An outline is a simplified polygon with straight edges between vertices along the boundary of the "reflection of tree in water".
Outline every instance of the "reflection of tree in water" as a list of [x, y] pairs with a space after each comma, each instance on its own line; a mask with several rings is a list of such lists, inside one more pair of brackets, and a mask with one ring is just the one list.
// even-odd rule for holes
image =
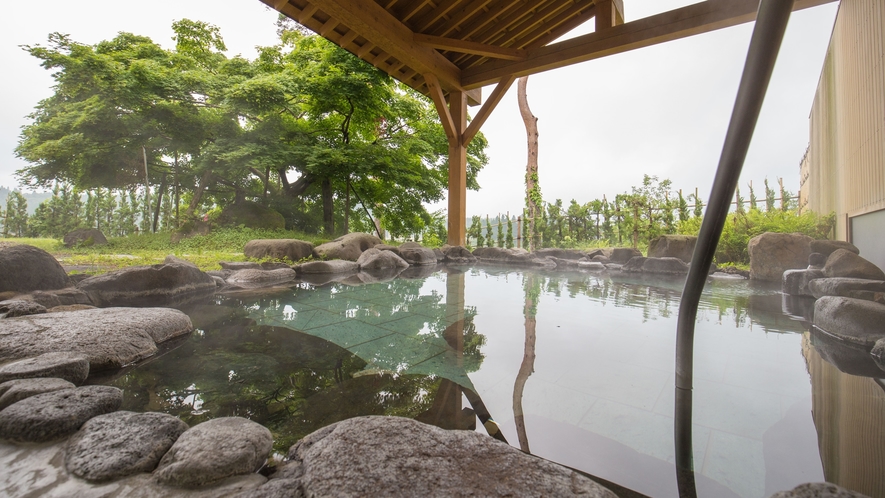
[[[530, 453], [529, 444], [525, 424], [522, 401], [525, 385], [529, 377], [533, 373], [535, 354], [537, 306], [541, 291], [542, 278], [533, 273], [526, 273], [523, 279], [523, 287], [525, 296], [524, 307], [524, 328], [525, 332], [524, 355], [515, 381], [513, 395], [513, 412], [520, 448], [523, 452]], [[548, 289], [553, 279], [548, 279]], [[555, 289], [559, 289], [559, 285], [555, 285]]]
[[[421, 281], [394, 281], [382, 284], [372, 293], [373, 303], [361, 297], [361, 290], [338, 284], [317, 288], [313, 294], [305, 289], [269, 296], [246, 298], [218, 298], [215, 303], [192, 305], [186, 309], [198, 330], [179, 347], [126, 373], [113, 382], [125, 392], [124, 409], [136, 411], [160, 411], [175, 415], [191, 425], [216, 417], [242, 416], [263, 424], [273, 432], [277, 451], [284, 452], [301, 437], [328, 424], [351, 417], [365, 415], [393, 415], [414, 418], [431, 407], [443, 379], [433, 375], [402, 375], [365, 371], [366, 361], [329, 341], [290, 328], [255, 324], [255, 318], [284, 316], [287, 308], [303, 300], [325, 298], [331, 307], [351, 318], [362, 314], [389, 319], [408, 318], [417, 307], [421, 309], [421, 326], [416, 322], [413, 338], [441, 341], [446, 327], [446, 306], [439, 294], [420, 295]], [[466, 309], [463, 324], [464, 369], [476, 371], [484, 358], [480, 350], [486, 338], [477, 332], [473, 320], [476, 309]], [[396, 361], [395, 351], [386, 351], [391, 361]]]

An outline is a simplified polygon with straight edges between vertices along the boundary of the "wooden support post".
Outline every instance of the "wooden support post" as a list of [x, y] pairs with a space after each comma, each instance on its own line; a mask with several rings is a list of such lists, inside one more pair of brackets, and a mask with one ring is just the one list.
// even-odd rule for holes
[[455, 130], [454, 137], [449, 143], [448, 237], [447, 244], [464, 246], [466, 242], [466, 203], [467, 169], [466, 144], [462, 138], [466, 128], [467, 108], [467, 95], [463, 92], [449, 92], [449, 110]]

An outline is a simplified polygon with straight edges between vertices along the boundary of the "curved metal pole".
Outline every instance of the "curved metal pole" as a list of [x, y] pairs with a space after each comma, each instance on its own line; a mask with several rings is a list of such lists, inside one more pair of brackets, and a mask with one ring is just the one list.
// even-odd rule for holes
[[693, 368], [693, 345], [695, 324], [700, 297], [709, 271], [747, 153], [793, 5], [793, 0], [762, 0], [758, 9], [756, 21], [735, 103], [704, 218], [702, 223], [681, 299], [678, 318], [676, 348], [674, 436], [679, 496], [696, 496], [693, 472], [691, 436], [691, 403]]

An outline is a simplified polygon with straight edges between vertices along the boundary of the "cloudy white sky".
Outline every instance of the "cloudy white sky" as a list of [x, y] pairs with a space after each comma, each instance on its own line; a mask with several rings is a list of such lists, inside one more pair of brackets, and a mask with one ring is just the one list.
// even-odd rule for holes
[[[543, 198], [586, 201], [627, 191], [647, 174], [671, 179], [674, 188], [692, 192], [698, 186], [703, 200], [707, 197], [724, 137], [753, 24], [747, 24], [531, 76], [527, 92], [532, 111], [539, 119], [540, 145], [539, 175]], [[45, 42], [48, 32], [60, 31], [83, 43], [96, 43], [124, 30], [147, 36], [164, 45], [171, 46], [171, 22], [184, 17], [204, 21], [220, 26], [230, 53], [254, 57], [254, 46], [274, 44], [276, 13], [257, 0], [158, 0], [136, 3], [113, 0], [45, 0], [41, 2], [12, 2], [0, 20], [0, 56], [6, 69], [0, 94], [0, 186], [16, 186], [14, 172], [25, 164], [13, 155], [20, 129], [37, 102], [52, 94], [50, 74], [17, 46]], [[789, 191], [798, 191], [798, 165], [808, 143], [808, 117], [837, 8], [836, 2], [793, 13], [741, 180], [742, 191], [750, 180], [760, 187], [766, 176], [772, 184], [782, 176]], [[483, 190], [468, 193], [468, 214], [489, 214], [521, 210], [524, 196], [525, 132], [517, 110], [515, 84], [482, 129], [489, 141], [490, 163], [478, 177]], [[692, 0], [624, 0], [627, 22], [690, 4]]]

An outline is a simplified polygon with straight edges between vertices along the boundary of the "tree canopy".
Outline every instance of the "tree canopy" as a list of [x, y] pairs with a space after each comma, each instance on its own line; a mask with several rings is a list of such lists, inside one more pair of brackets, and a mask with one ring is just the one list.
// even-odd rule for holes
[[[431, 102], [423, 96], [333, 44], [282, 18], [279, 24], [279, 44], [260, 48], [255, 60], [228, 56], [219, 29], [209, 24], [185, 19], [173, 23], [175, 47], [167, 50], [147, 37], [126, 33], [94, 45], [81, 44], [60, 33], [50, 34], [48, 44], [22, 47], [53, 72], [55, 94], [37, 104], [30, 124], [24, 127], [16, 154], [30, 163], [17, 173], [20, 180], [31, 186], [48, 186], [60, 181], [80, 190], [149, 188], [159, 192], [149, 200], [159, 204], [165, 198], [188, 204], [180, 223], [215, 206], [251, 200], [278, 209], [287, 219], [287, 226], [309, 231], [323, 229], [330, 235], [351, 224], [364, 230], [371, 226], [367, 212], [395, 235], [416, 234], [435, 220], [422, 204], [443, 199], [447, 184], [447, 142]], [[477, 190], [476, 174], [487, 163], [485, 138], [479, 135], [468, 149], [468, 187]]]

